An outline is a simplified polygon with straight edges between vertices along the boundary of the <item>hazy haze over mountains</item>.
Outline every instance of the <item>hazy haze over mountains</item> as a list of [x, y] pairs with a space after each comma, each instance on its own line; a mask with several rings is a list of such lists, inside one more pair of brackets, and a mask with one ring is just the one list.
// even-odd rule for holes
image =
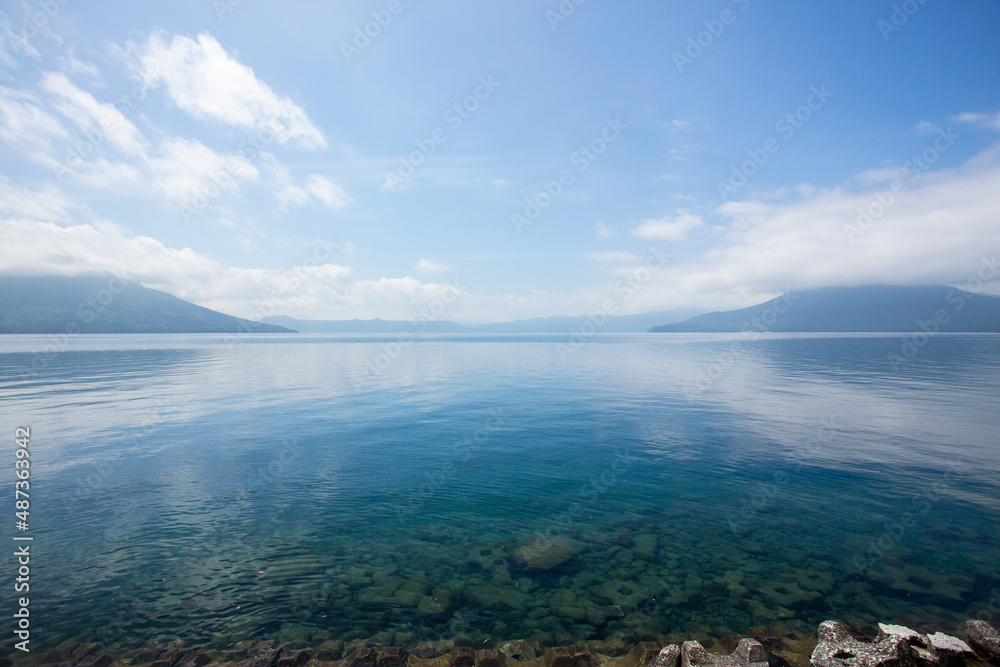
[[683, 322], [653, 327], [651, 332], [727, 332], [750, 331], [797, 332], [912, 332], [918, 330], [948, 332], [1000, 332], [1000, 297], [974, 294], [960, 289], [944, 286], [864, 286], [860, 287], [831, 287], [788, 293], [770, 301], [747, 308], [732, 311], [707, 313]]
[[0, 333], [245, 333], [437, 334], [570, 333], [583, 329], [604, 333], [671, 332], [733, 332], [751, 330], [782, 332], [908, 332], [920, 329], [940, 331], [1000, 332], [1000, 297], [977, 294], [947, 286], [890, 286], [834, 287], [792, 292], [745, 309], [692, 316], [680, 310], [621, 316], [586, 315], [575, 317], [560, 316], [468, 326], [449, 321], [335, 320], [299, 320], [284, 316], [271, 316], [257, 323], [207, 309], [137, 283], [109, 276], [53, 277], [0, 277]]

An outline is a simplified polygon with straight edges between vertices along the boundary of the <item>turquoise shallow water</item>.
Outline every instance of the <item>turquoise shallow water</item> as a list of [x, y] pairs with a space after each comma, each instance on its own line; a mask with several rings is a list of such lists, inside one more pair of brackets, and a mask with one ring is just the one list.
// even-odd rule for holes
[[[758, 625], [814, 626], [825, 618], [919, 619], [949, 627], [1000, 602], [1000, 336], [937, 336], [904, 365], [890, 361], [903, 345], [898, 336], [771, 336], [754, 341], [735, 335], [597, 335], [568, 355], [558, 336], [425, 337], [396, 350], [390, 337], [298, 336], [256, 337], [233, 345], [216, 336], [96, 336], [76, 338], [55, 354], [47, 337], [7, 336], [0, 339], [0, 421], [11, 434], [21, 424], [32, 426], [33, 629], [43, 645], [74, 638], [126, 649], [163, 636], [216, 645], [257, 638], [316, 643], [330, 637], [404, 644], [445, 637], [479, 648], [520, 637], [551, 645], [616, 638], [628, 643], [684, 631], [720, 635]], [[14, 571], [9, 552], [2, 568]]]

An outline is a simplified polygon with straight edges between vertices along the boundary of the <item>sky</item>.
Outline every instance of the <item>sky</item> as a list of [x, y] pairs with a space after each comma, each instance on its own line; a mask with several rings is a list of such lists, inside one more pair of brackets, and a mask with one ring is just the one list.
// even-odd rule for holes
[[286, 315], [307, 319], [407, 319], [430, 312], [437, 319], [474, 323], [585, 313], [628, 314], [672, 309], [717, 310], [748, 306], [787, 292], [830, 285], [945, 284], [1000, 295], [1000, 3], [996, 0], [914, 0], [610, 2], [606, 0], [383, 0], [267, 3], [260, 0], [177, 0], [167, 3], [65, 0], [0, 1], [0, 275], [112, 274], [239, 317]]

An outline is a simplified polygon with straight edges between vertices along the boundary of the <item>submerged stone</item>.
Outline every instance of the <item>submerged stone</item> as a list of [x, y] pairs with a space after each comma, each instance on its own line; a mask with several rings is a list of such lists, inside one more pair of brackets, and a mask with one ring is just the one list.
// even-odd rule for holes
[[561, 537], [554, 537], [550, 538], [537, 535], [530, 538], [518, 546], [512, 554], [515, 562], [537, 569], [548, 570], [565, 562], [582, 551], [582, 545], [572, 540]]
[[545, 661], [546, 667], [596, 667], [597, 663], [597, 658], [590, 648], [586, 646], [570, 646], [562, 647], [552, 648], [545, 652], [543, 657]]
[[503, 643], [498, 646], [498, 650], [511, 658], [520, 661], [528, 661], [536, 659], [542, 653], [540, 645], [536, 642], [531, 642], [524, 640], [514, 640]]

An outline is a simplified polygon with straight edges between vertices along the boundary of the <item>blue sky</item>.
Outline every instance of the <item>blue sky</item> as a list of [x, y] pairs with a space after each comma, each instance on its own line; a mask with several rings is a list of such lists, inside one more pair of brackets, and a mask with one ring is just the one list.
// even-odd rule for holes
[[748, 0], [674, 3], [540, 1], [292, 3], [229, 0], [159, 3], [38, 0], [0, 4], [0, 273], [75, 274], [107, 270], [233, 315], [285, 314], [305, 318], [409, 318], [432, 304], [443, 303], [442, 320], [493, 321], [558, 314], [742, 307], [787, 291], [825, 285], [946, 283], [1000, 293], [1000, 277], [987, 269], [1000, 243], [1000, 9], [996, 0], [813, 3]]

